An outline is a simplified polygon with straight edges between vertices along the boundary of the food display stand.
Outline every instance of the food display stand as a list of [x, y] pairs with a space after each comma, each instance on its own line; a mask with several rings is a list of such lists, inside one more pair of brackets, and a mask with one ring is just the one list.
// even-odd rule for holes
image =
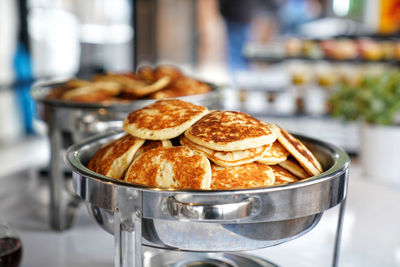
[[[111, 132], [103, 135], [96, 136], [74, 145], [68, 149], [65, 159], [73, 172], [73, 187], [76, 194], [87, 202], [89, 213], [102, 228], [114, 235], [115, 257], [114, 266], [125, 267], [158, 266], [156, 262], [163, 262], [164, 266], [277, 266], [265, 260], [237, 252], [264, 248], [281, 244], [302, 236], [317, 225], [325, 211], [340, 204], [336, 234], [332, 266], [338, 265], [341, 232], [347, 192], [349, 157], [343, 150], [331, 144], [303, 136], [296, 135], [314, 154], [321, 163], [325, 171], [321, 174], [296, 183], [280, 186], [238, 190], [184, 190], [155, 188], [131, 184], [105, 177], [90, 170], [85, 166], [100, 146], [120, 137], [123, 132]], [[162, 253], [143, 253], [143, 247], [149, 247], [163, 249]]]

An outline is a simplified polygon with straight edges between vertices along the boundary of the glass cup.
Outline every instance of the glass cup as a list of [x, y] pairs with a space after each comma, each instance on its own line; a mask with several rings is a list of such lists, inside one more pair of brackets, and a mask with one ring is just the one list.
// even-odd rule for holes
[[4, 223], [0, 223], [0, 267], [18, 267], [20, 264], [22, 256], [22, 244], [20, 238], [12, 230], [8, 224]]

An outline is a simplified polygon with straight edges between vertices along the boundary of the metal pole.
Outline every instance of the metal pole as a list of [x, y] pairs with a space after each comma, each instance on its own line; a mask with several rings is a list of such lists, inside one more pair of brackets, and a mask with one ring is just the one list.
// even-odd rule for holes
[[337, 227], [336, 233], [334, 250], [332, 266], [335, 267], [337, 267], [339, 263], [340, 248], [341, 240], [343, 225], [344, 216], [346, 203], [347, 197], [341, 202], [339, 212], [338, 218]]
[[[116, 198], [114, 212], [114, 250], [115, 248], [114, 263], [114, 267], [143, 267], [142, 242], [142, 232], [143, 192], [136, 190], [133, 191], [126, 188], [120, 188], [116, 187], [114, 193]], [[131, 201], [129, 203], [125, 202], [127, 198]]]
[[80, 201], [69, 192], [67, 184], [67, 178], [64, 174], [64, 162], [61, 154], [63, 149], [64, 138], [59, 124], [60, 118], [60, 114], [55, 108], [51, 108], [51, 116], [49, 128], [49, 133], [51, 154], [49, 174], [50, 190], [50, 209], [49, 213], [50, 217], [49, 220], [51, 228], [58, 231], [66, 230], [72, 226], [75, 216], [76, 209]]

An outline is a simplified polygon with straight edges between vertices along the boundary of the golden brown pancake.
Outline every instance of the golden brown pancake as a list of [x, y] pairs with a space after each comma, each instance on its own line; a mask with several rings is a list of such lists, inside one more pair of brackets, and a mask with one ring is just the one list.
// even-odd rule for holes
[[134, 156], [134, 160], [147, 151], [158, 147], [172, 147], [172, 144], [170, 140], [146, 140], [144, 144], [140, 147]]
[[315, 157], [304, 144], [299, 141], [299, 140], [289, 133], [275, 124], [270, 124], [271, 129], [276, 133], [278, 141], [282, 144], [298, 162], [306, 171], [309, 174], [313, 176], [319, 174], [323, 172], [323, 170], [319, 162]]
[[143, 82], [133, 84], [127, 84], [123, 89], [124, 93], [128, 93], [133, 95], [137, 97], [142, 97], [149, 94], [156, 92], [166, 87], [167, 87], [171, 80], [170, 78], [166, 76], [167, 77], [163, 77], [158, 80], [151, 83]]
[[288, 157], [288, 159], [280, 163], [279, 164], [279, 165], [290, 172], [298, 178], [301, 179], [305, 179], [311, 176], [299, 165], [299, 163], [292, 157]]
[[171, 65], [161, 65], [157, 67], [154, 72], [155, 79], [158, 80], [164, 77], [169, 77], [171, 81], [172, 82], [173, 82], [183, 75], [181, 71], [177, 68]]
[[274, 186], [275, 185], [283, 185], [291, 183], [298, 181], [298, 179], [288, 171], [285, 169], [277, 165], [272, 165], [270, 166], [273, 171], [275, 178]]
[[97, 81], [106, 81], [111, 82], [109, 81], [115, 82], [120, 84], [123, 92], [125, 95], [129, 95], [130, 99], [135, 97], [138, 98], [158, 91], [166, 87], [171, 82], [171, 78], [167, 76], [161, 77], [159, 80], [150, 82], [145, 80], [141, 80], [139, 76], [132, 74], [120, 74], [108, 73], [107, 75], [101, 76], [96, 76], [95, 79]]
[[131, 163], [136, 152], [143, 144], [145, 140], [134, 137], [128, 134], [126, 134], [120, 138], [109, 143], [101, 147], [95, 154], [88, 164], [88, 168], [93, 171], [103, 175], [117, 179], [123, 178], [124, 173]]
[[186, 137], [182, 136], [179, 142], [183, 145], [189, 146], [190, 148], [202, 153], [210, 160], [216, 164], [223, 167], [236, 166], [244, 164], [253, 162], [259, 159], [263, 155], [270, 145], [266, 145], [259, 147], [245, 150], [229, 151], [218, 151], [203, 147], [192, 142], [188, 139]]
[[109, 81], [106, 81], [102, 82], [95, 82], [90, 84], [90, 85], [82, 87], [78, 87], [74, 89], [66, 91], [61, 97], [65, 100], [70, 100], [83, 95], [88, 95], [92, 94], [101, 93], [109, 95], [109, 97], [115, 96], [119, 94], [121, 90], [121, 88], [120, 84], [115, 82]]
[[154, 72], [152, 67], [148, 66], [141, 66], [138, 71], [138, 74], [140, 78], [150, 83], [154, 82], [156, 80], [155, 76], [155, 72]]
[[110, 72], [102, 75], [95, 75], [92, 79], [96, 82], [114, 82], [118, 83], [123, 86], [132, 83], [138, 82], [142, 82], [139, 76], [132, 73], [126, 74]]
[[244, 164], [239, 166], [229, 167], [225, 168], [214, 165], [213, 164], [211, 168], [212, 174], [211, 189], [219, 190], [228, 189], [238, 189], [251, 188], [273, 186], [275, 179], [272, 169], [267, 165], [254, 162], [252, 163]]
[[286, 160], [287, 158], [290, 154], [279, 142], [280, 141], [275, 141], [272, 145], [270, 149], [265, 151], [261, 158], [257, 160], [260, 164], [261, 163], [269, 165], [274, 165]]
[[65, 87], [68, 88], [75, 88], [89, 86], [93, 83], [90, 81], [79, 79], [70, 79], [72, 80], [68, 80], [65, 84]]
[[102, 92], [94, 92], [92, 93], [79, 95], [72, 97], [69, 99], [67, 100], [78, 102], [84, 102], [88, 103], [97, 102], [112, 101], [113, 99], [109, 94]]
[[127, 133], [140, 138], [152, 140], [161, 140], [170, 139], [178, 136], [208, 112], [207, 107], [200, 106], [187, 102], [176, 99], [169, 99], [165, 100], [160, 100], [150, 105], [138, 110], [131, 112], [124, 121], [123, 128]]
[[185, 146], [180, 146], [176, 147], [160, 147], [149, 150], [133, 161], [133, 162], [127, 171], [125, 177], [125, 181], [132, 183], [145, 185], [155, 187], [171, 188], [190, 189], [210, 189], [211, 179], [211, 170], [210, 163], [204, 155], [197, 153]]
[[211, 87], [206, 84], [190, 78], [186, 77], [180, 77], [172, 84], [168, 87], [150, 95], [150, 98], [157, 99], [170, 98], [190, 95], [203, 94], [211, 91]]
[[206, 115], [194, 124], [185, 132], [185, 136], [191, 141], [201, 146], [220, 151], [244, 150], [263, 146], [274, 142], [276, 138], [276, 134], [272, 132], [266, 123], [262, 122], [247, 114], [235, 111], [215, 111]]

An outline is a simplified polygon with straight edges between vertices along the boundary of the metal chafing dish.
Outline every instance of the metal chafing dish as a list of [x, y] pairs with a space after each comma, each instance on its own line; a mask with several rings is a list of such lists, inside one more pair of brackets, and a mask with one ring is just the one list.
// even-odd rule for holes
[[[297, 136], [317, 157], [326, 171], [320, 175], [300, 182], [282, 186], [241, 190], [226, 190], [198, 191], [154, 188], [126, 183], [103, 176], [89, 170], [85, 166], [100, 146], [121, 136], [122, 132], [113, 132], [97, 136], [70, 147], [64, 158], [73, 171], [73, 186], [77, 195], [87, 201], [89, 212], [100, 226], [115, 236], [115, 266], [143, 266], [143, 261], [141, 245], [172, 250], [204, 252], [218, 252], [251, 250], [273, 246], [296, 238], [310, 231], [319, 221], [324, 211], [344, 202], [347, 190], [349, 158], [345, 152], [336, 146], [314, 139], [302, 136]], [[344, 205], [341, 205], [335, 248], [335, 257], [337, 260], [342, 217]]]
[[[48, 93], [54, 88], [61, 85], [67, 81], [49, 81], [45, 82], [39, 82], [33, 85], [31, 93], [37, 104], [37, 116], [48, 124], [48, 134], [50, 139], [51, 155], [49, 170], [50, 180], [50, 224], [53, 229], [59, 230], [63, 230], [71, 227], [74, 217], [75, 209], [79, 202], [78, 198], [74, 197], [70, 177], [64, 175], [65, 169], [62, 159], [62, 154], [66, 148], [82, 139], [108, 130], [121, 128], [123, 119], [132, 111], [146, 106], [155, 101], [150, 99], [108, 103], [84, 103], [67, 101], [47, 98]], [[179, 97], [180, 99], [209, 107], [211, 109], [216, 109], [220, 108], [220, 89], [211, 84], [212, 89], [211, 93]]]

